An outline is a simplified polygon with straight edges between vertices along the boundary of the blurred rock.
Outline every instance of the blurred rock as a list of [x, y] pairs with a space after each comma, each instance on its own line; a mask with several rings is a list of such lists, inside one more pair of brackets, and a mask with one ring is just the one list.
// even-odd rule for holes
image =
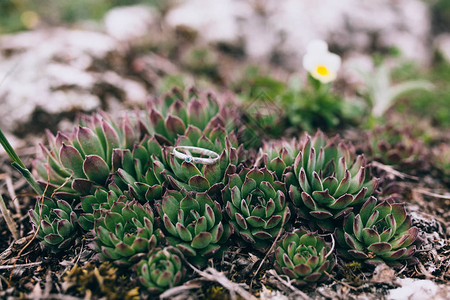
[[405, 57], [414, 59], [423, 64], [429, 63], [430, 55], [428, 45], [430, 30], [430, 19], [427, 5], [421, 0], [384, 0], [374, 1], [342, 0], [338, 1], [332, 0], [313, 1], [307, 0], [289, 0], [281, 1], [273, 0], [248, 2], [237, 0], [190, 0], [183, 3], [168, 13], [166, 20], [173, 27], [184, 25], [194, 28], [209, 42], [215, 43], [219, 42], [238, 43], [244, 41], [246, 53], [252, 58], [261, 59], [271, 58], [276, 53], [282, 53], [291, 59], [285, 62], [286, 66], [299, 66], [306, 44], [313, 39], [320, 38], [329, 41], [331, 45], [344, 53], [347, 51], [368, 52], [375, 50], [386, 50], [392, 47], [398, 48]]
[[148, 37], [151, 32], [151, 26], [155, 23], [158, 16], [158, 12], [148, 6], [140, 5], [134, 6], [126, 6], [114, 8], [107, 13], [104, 18], [104, 23], [107, 34], [114, 38], [123, 42], [135, 42], [140, 39]]
[[391, 283], [396, 279], [396, 275], [394, 270], [385, 264], [383, 263], [384, 264], [380, 264], [375, 268], [373, 276], [371, 280], [372, 282], [383, 283]]
[[386, 299], [393, 300], [421, 300], [425, 299], [444, 300], [448, 299], [448, 295], [450, 294], [450, 286], [442, 284], [438, 284], [430, 280], [421, 280], [409, 278], [404, 278], [402, 279], [397, 279], [397, 283], [401, 285], [401, 287], [396, 289], [390, 290], [389, 294], [386, 297]]
[[65, 118], [72, 119], [78, 111], [89, 112], [99, 108], [108, 109], [108, 99], [115, 98], [118, 102], [134, 104], [145, 101], [146, 93], [145, 87], [139, 83], [123, 76], [127, 72], [128, 64], [126, 57], [127, 51], [120, 42], [104, 34], [95, 32], [58, 28], [54, 29], [41, 30], [3, 36], [0, 39], [0, 69], [1, 91], [0, 95], [1, 109], [0, 127], [6, 131], [13, 132], [21, 137], [31, 133], [43, 133], [43, 126], [54, 130], [59, 122]]
[[240, 20], [245, 22], [251, 17], [252, 13], [251, 7], [245, 1], [225, 0], [216, 0], [212, 1], [206, 0], [191, 0], [183, 2], [180, 6], [176, 7], [169, 12], [166, 18], [167, 23], [174, 27], [181, 25], [187, 25], [199, 31], [206, 40], [213, 42], [235, 42], [241, 32], [241, 27]]

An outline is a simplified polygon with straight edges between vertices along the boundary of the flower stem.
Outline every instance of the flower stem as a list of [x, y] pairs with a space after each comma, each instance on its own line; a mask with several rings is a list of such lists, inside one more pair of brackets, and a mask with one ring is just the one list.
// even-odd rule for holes
[[43, 191], [39, 184], [28, 169], [26, 167], [21, 160], [9, 142], [3, 133], [1, 129], [0, 130], [0, 143], [3, 147], [13, 162], [12, 161], [12, 166], [17, 169], [28, 182], [37, 194], [42, 195]]
[[36, 180], [32, 175], [30, 171], [25, 167], [26, 168], [22, 168], [18, 163], [14, 162], [10, 164], [18, 170], [27, 181], [33, 189], [38, 195], [43, 195], [44, 192], [39, 184]]
[[27, 169], [26, 168], [26, 167], [21, 160], [3, 133], [1, 129], [0, 130], [0, 142], [7, 153], [11, 159], [23, 168]]

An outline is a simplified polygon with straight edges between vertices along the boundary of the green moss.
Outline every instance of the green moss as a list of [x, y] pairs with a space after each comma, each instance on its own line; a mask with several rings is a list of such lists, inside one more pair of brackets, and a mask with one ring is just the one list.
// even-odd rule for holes
[[139, 288], [133, 286], [128, 277], [118, 275], [118, 269], [108, 262], [104, 262], [98, 267], [93, 264], [89, 263], [83, 267], [76, 265], [69, 271], [65, 274], [64, 279], [63, 288], [77, 295], [89, 298], [93, 295], [100, 297], [105, 297], [112, 300], [118, 299], [133, 300], [139, 299]]

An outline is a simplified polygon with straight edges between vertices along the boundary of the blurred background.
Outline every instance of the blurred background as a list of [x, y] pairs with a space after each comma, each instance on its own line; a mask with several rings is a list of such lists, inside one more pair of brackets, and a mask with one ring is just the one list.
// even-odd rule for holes
[[[101, 109], [115, 113], [144, 104], [153, 95], [161, 95], [173, 86], [184, 87], [194, 85], [200, 89], [213, 89], [232, 96], [242, 103], [255, 100], [272, 101], [279, 97], [285, 104], [282, 108], [283, 128], [271, 134], [276, 137], [287, 132], [320, 128], [333, 132], [350, 125], [370, 128], [392, 114], [404, 116], [410, 120], [424, 120], [427, 125], [445, 131], [450, 125], [450, 0], [339, 0], [284, 0], [147, 0], [143, 1], [123, 0], [74, 1], [58, 0], [0, 0], [0, 126], [18, 147], [43, 134], [45, 128], [52, 130], [69, 129], [78, 112], [90, 112]], [[321, 113], [335, 104], [330, 102], [323, 107], [311, 107], [308, 96], [293, 97], [294, 91], [302, 89], [306, 81], [306, 72], [301, 65], [308, 41], [322, 39], [328, 42], [330, 51], [341, 56], [343, 62], [336, 81], [332, 84], [333, 93], [350, 106], [338, 108], [339, 112]], [[261, 122], [271, 122], [280, 116], [257, 115], [260, 107], [256, 105], [255, 113]], [[306, 117], [298, 121], [300, 110]], [[285, 107], [295, 107], [292, 112]]]

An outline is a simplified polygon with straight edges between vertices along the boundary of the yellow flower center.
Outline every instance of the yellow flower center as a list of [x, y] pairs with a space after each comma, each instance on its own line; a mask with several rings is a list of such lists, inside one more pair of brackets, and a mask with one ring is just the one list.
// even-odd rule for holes
[[328, 69], [326, 69], [328, 68], [322, 65], [318, 65], [320, 66], [317, 66], [316, 71], [319, 75], [326, 76], [330, 75], [330, 73]]

